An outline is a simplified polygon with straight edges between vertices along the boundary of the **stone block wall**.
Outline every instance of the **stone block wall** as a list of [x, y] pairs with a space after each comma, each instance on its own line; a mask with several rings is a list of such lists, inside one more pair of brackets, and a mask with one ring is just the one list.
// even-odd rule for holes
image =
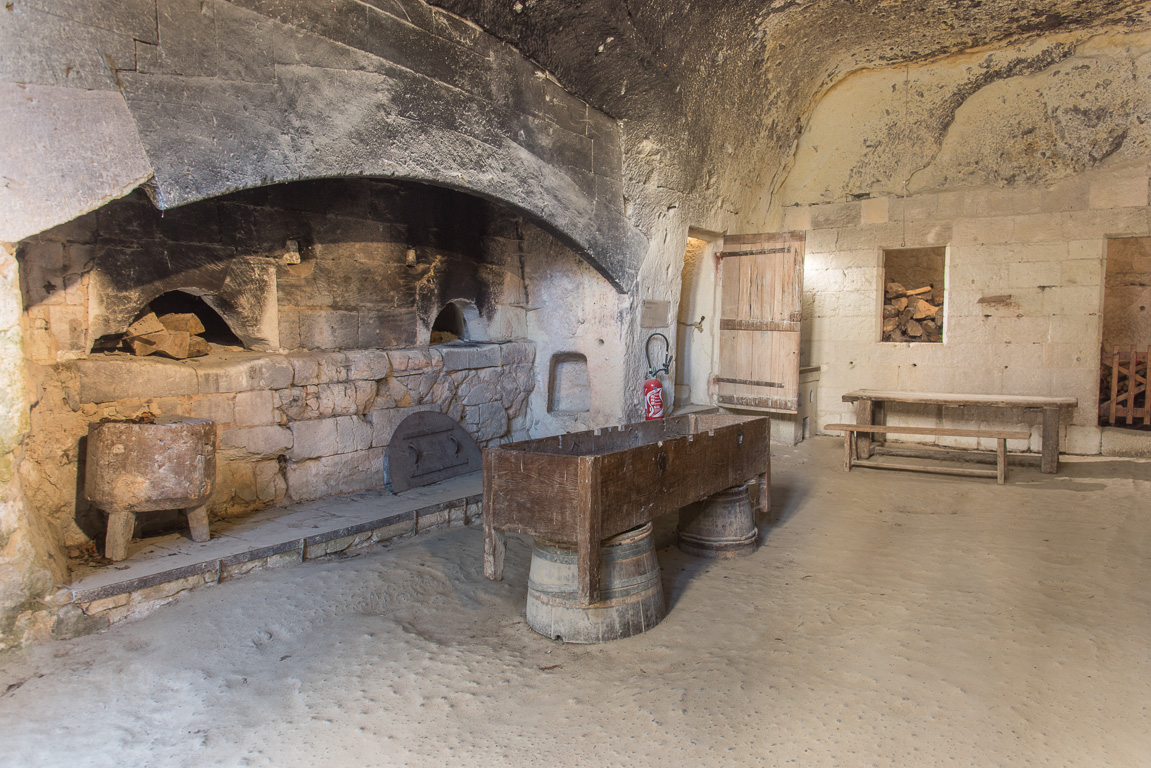
[[[1096, 423], [1101, 343], [1104, 325], [1105, 265], [1118, 238], [1145, 237], [1151, 230], [1148, 183], [1151, 172], [1151, 102], [1146, 97], [1151, 79], [1151, 41], [1142, 33], [1114, 29], [1090, 35], [1040, 36], [999, 48], [978, 49], [902, 67], [876, 67], [846, 77], [816, 102], [779, 191], [776, 227], [807, 232], [802, 362], [821, 366], [818, 425], [853, 418], [841, 395], [856, 388], [1073, 396], [1080, 407], [1064, 419], [1061, 447], [1070, 453], [1100, 454], [1102, 433]], [[921, 247], [946, 248], [943, 344], [881, 343], [882, 250]], [[1031, 439], [1010, 449], [1038, 448], [1038, 415], [1032, 412], [898, 407], [888, 420], [963, 426], [1012, 426], [1031, 429]], [[967, 447], [969, 440], [939, 440]]]
[[[81, 547], [102, 534], [103, 517], [83, 500], [84, 436], [91, 421], [151, 414], [208, 418], [218, 423], [218, 483], [211, 507], [213, 517], [234, 516], [275, 504], [315, 499], [379, 486], [386, 481], [386, 448], [399, 421], [416, 410], [436, 409], [462, 424], [480, 444], [528, 437], [531, 394], [536, 388], [534, 344], [528, 338], [528, 276], [540, 286], [580, 269], [612, 296], [616, 293], [566, 246], [506, 208], [452, 190], [361, 179], [336, 179], [251, 190], [161, 213], [139, 192], [22, 242], [16, 247], [30, 406], [30, 428], [19, 469], [31, 507], [64, 546]], [[175, 289], [200, 296], [223, 317], [248, 349], [216, 344], [208, 356], [182, 361], [102, 351], [156, 296]], [[461, 307], [467, 322], [465, 340], [428, 347], [434, 318], [449, 301]], [[177, 515], [155, 514], [142, 520], [154, 527], [180, 523]], [[288, 258], [288, 240], [296, 244], [300, 262]]]
[[[31, 502], [70, 547], [82, 546], [100, 534], [103, 518], [83, 500], [84, 440], [89, 424], [104, 419], [131, 419], [142, 415], [208, 417], [217, 423], [217, 485], [210, 504], [212, 518], [232, 517], [275, 504], [303, 501], [379, 487], [385, 484], [385, 459], [392, 434], [404, 417], [421, 410], [436, 410], [460, 422], [481, 445], [526, 437], [527, 403], [534, 385], [535, 350], [530, 341], [385, 350], [301, 351], [289, 353], [230, 352], [184, 361], [131, 357], [125, 354], [100, 355], [40, 368], [39, 397], [20, 470]], [[176, 517], [156, 513], [150, 524], [163, 525]]]
[[[788, 208], [784, 227], [806, 230], [808, 239], [804, 282], [803, 359], [821, 365], [818, 424], [853, 419], [851, 406], [841, 401], [841, 394], [857, 388], [998, 393], [1078, 397], [1080, 406], [1062, 426], [1064, 451], [1085, 454], [1100, 453], [1100, 432], [1095, 418], [1103, 316], [1104, 259], [1110, 237], [1144, 236], [1151, 232], [1147, 164], [1137, 164], [1078, 176], [1046, 188], [1005, 189], [994, 187], [898, 197]], [[947, 247], [944, 344], [933, 345], [880, 342], [883, 250], [903, 245]], [[933, 419], [951, 426], [1015, 426], [1033, 430], [1029, 445], [1011, 445], [1011, 450], [1039, 449], [1039, 416], [1033, 413], [930, 408], [897, 410], [889, 415], [890, 423], [922, 423]], [[969, 447], [970, 440], [940, 438], [940, 443]]]

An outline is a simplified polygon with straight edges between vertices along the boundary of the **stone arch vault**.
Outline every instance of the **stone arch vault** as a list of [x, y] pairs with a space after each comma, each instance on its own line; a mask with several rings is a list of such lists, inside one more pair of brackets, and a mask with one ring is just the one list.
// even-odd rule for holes
[[209, 4], [159, 0], [117, 17], [112, 29], [86, 5], [69, 6], [67, 24], [49, 23], [35, 9], [20, 5], [22, 21], [39, 30], [57, 29], [35, 56], [17, 57], [19, 71], [0, 90], [1, 122], [28, 143], [14, 148], [0, 207], [13, 212], [0, 230], [0, 240], [12, 242], [82, 214], [144, 182], [161, 210], [251, 187], [307, 179], [364, 176], [412, 180], [455, 188], [512, 206], [540, 222], [572, 247], [621, 292], [632, 288], [647, 241], [625, 218], [619, 123], [567, 92], [514, 49], [451, 14], [415, 1], [382, 8], [347, 0], [341, 12], [303, 0], [270, 4], [254, 0]]

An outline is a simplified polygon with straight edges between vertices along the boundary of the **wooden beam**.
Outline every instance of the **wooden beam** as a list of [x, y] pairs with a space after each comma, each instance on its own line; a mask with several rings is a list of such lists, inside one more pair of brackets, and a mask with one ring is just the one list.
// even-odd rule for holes
[[1040, 396], [920, 392], [908, 392], [862, 389], [844, 394], [841, 399], [845, 402], [856, 402], [862, 400], [977, 407], [986, 406], [1029, 408], [1064, 407], [1073, 408], [1078, 406], [1078, 398]]
[[588, 606], [600, 601], [601, 546], [602, 538], [602, 511], [600, 507], [599, 490], [600, 463], [595, 456], [580, 456], [578, 464], [579, 488], [579, 500], [577, 508], [577, 597], [580, 605]]
[[855, 460], [852, 466], [919, 472], [971, 477], [998, 478], [998, 470], [987, 470], [970, 468], [950, 467], [929, 467], [920, 465], [900, 464], [882, 462], [871, 460]]
[[846, 424], [827, 424], [824, 429], [839, 431], [852, 431], [864, 434], [906, 434], [1004, 439], [1013, 439], [1022, 440], [1030, 438], [1030, 432], [1014, 430], [995, 430], [935, 427], [889, 426]]

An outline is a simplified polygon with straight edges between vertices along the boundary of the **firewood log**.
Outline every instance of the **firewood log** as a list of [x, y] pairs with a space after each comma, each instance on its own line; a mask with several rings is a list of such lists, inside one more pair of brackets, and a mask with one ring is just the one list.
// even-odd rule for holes
[[935, 316], [939, 308], [921, 299], [915, 299], [913, 306], [913, 318], [917, 320]]
[[886, 298], [892, 298], [905, 295], [906, 293], [904, 286], [896, 282], [888, 282], [885, 287], [885, 294]]
[[165, 330], [130, 339], [133, 354], [140, 356], [159, 354], [176, 359], [186, 359], [188, 355], [191, 336], [185, 332], [173, 332]]
[[132, 323], [128, 328], [126, 335], [129, 339], [159, 332], [163, 332], [166, 329], [154, 313], [149, 312]]
[[162, 325], [164, 329], [175, 332], [180, 331], [186, 332], [192, 335], [203, 333], [206, 329], [198, 316], [193, 313], [170, 313], [163, 316], [159, 317], [159, 321]]
[[211, 352], [211, 348], [207, 340], [199, 336], [191, 336], [189, 341], [188, 358], [204, 356]]

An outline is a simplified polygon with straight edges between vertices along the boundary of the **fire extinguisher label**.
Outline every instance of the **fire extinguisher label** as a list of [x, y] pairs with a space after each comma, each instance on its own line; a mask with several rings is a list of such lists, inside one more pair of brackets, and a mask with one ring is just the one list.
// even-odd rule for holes
[[657, 381], [649, 381], [645, 386], [645, 416], [646, 420], [658, 419], [663, 417], [664, 406], [662, 396], [662, 388]]

